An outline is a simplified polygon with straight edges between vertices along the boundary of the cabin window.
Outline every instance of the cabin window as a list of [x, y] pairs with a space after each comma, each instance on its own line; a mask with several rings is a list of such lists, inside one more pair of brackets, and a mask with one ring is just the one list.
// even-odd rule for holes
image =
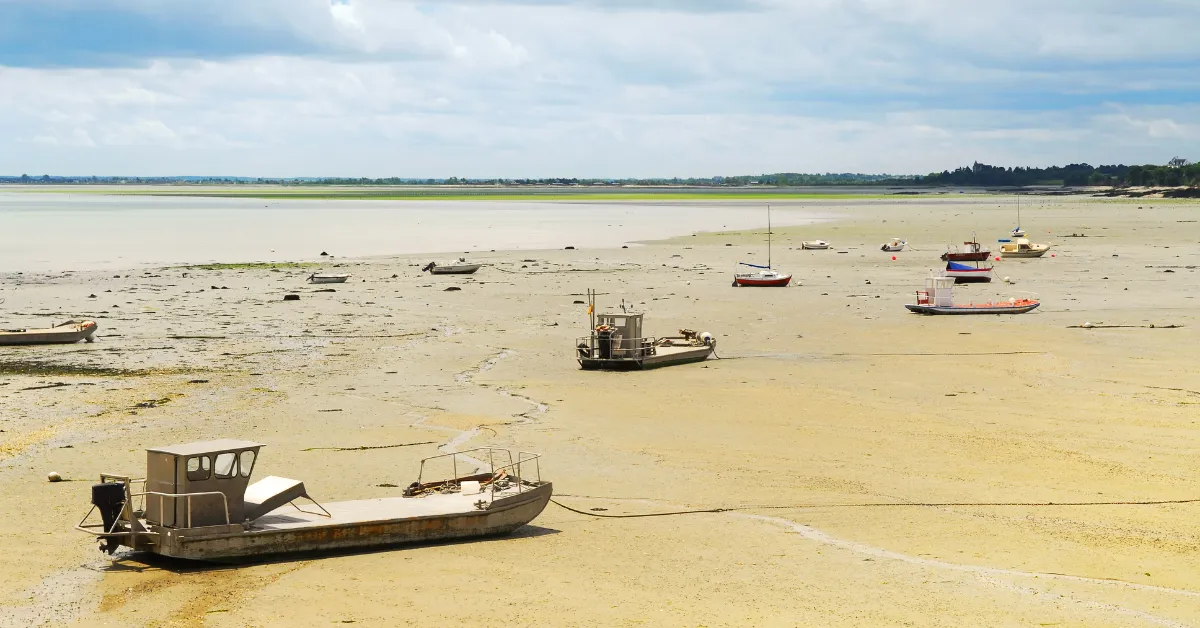
[[225, 452], [217, 455], [215, 461], [215, 473], [218, 478], [229, 478], [234, 476], [236, 472], [236, 455], [231, 452]]
[[186, 463], [186, 476], [189, 481], [200, 481], [209, 479], [211, 471], [211, 462], [209, 456], [196, 456], [188, 459]]
[[241, 476], [248, 478], [251, 474], [255, 459], [255, 452], [251, 450], [247, 450], [240, 453], [239, 470]]

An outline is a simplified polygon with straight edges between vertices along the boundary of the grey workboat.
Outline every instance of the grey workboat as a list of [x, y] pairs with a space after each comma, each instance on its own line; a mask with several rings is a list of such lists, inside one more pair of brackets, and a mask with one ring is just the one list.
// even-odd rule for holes
[[[104, 473], [92, 488], [92, 507], [75, 528], [98, 537], [101, 550], [112, 553], [122, 546], [181, 559], [204, 560], [248, 559], [294, 553], [370, 549], [410, 543], [441, 541], [508, 534], [533, 520], [546, 506], [552, 494], [552, 484], [541, 480], [538, 454], [487, 448], [444, 454], [422, 460], [419, 476], [400, 496], [318, 504], [299, 480], [270, 476], [249, 484], [262, 444], [238, 440], [215, 440], [148, 449], [145, 479]], [[426, 468], [443, 467], [449, 472], [444, 480], [425, 481]]]
[[704, 361], [716, 352], [716, 339], [711, 333], [682, 329], [679, 336], [661, 337], [650, 337], [643, 334], [643, 314], [632, 311], [622, 303], [621, 310], [607, 313], [595, 313], [595, 291], [588, 290], [588, 314], [592, 333], [588, 336], [575, 339], [576, 358], [582, 370], [639, 370]]

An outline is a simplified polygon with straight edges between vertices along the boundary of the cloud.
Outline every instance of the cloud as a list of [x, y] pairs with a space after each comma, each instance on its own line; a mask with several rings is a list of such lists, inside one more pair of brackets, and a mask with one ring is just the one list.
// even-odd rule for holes
[[0, 172], [43, 171], [89, 173], [419, 176], [577, 176], [684, 175], [807, 170], [926, 172], [980, 160], [1018, 164], [1076, 161], [1158, 161], [1195, 149], [1200, 84], [1199, 4], [1163, 0], [1132, 3], [1107, 0], [973, 4], [941, 0], [680, 1], [458, 0], [448, 1], [330, 0], [0, 0]]

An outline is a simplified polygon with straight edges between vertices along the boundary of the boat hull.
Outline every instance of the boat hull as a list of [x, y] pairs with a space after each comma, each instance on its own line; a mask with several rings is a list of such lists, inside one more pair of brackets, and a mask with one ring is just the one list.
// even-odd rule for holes
[[738, 276], [735, 275], [733, 285], [737, 287], [785, 287], [789, 285], [792, 279], [792, 275], [788, 275], [776, 278], [765, 279], [753, 276], [748, 277]]
[[993, 277], [993, 267], [973, 267], [963, 264], [949, 262], [942, 273], [943, 276], [955, 278], [955, 283], [984, 283], [991, 282]]
[[1019, 314], [1027, 313], [1038, 307], [1039, 303], [1017, 306], [940, 306], [905, 304], [906, 309], [914, 313], [928, 315], [986, 315]]
[[987, 261], [991, 255], [990, 251], [980, 251], [982, 252], [962, 253], [943, 253], [940, 260], [950, 262], [973, 261]]
[[972, 273], [960, 271], [956, 271], [946, 272], [945, 275], [954, 278], [956, 283], [988, 283], [992, 281], [993, 276], [990, 270], [982, 273]]
[[477, 264], [471, 264], [473, 265], [449, 266], [435, 266], [430, 269], [430, 273], [434, 275], [467, 274], [473, 274], [482, 266]]
[[827, 243], [820, 243], [802, 242], [802, 249], [807, 250], [826, 250], [830, 248], [830, 245]]
[[1047, 249], [1035, 250], [1026, 250], [1011, 252], [1002, 251], [1000, 255], [1004, 258], [1015, 258], [1019, 259], [1024, 258], [1039, 258], [1045, 255], [1049, 251], [1048, 247]]
[[583, 370], [601, 370], [620, 371], [643, 370], [704, 361], [715, 351], [712, 345], [674, 351], [668, 353], [662, 352], [640, 358], [626, 358], [606, 359], [590, 357], [581, 357], [577, 360]]
[[92, 343], [92, 337], [98, 327], [93, 321], [85, 321], [81, 323], [66, 324], [51, 328], [43, 329], [34, 329], [19, 331], [0, 331], [0, 346], [34, 345], [51, 344], [71, 344], [84, 340]]
[[314, 284], [321, 284], [344, 283], [348, 280], [349, 276], [338, 276], [334, 277], [311, 277], [308, 281]]
[[[508, 534], [529, 523], [542, 512], [552, 496], [552, 484], [545, 483], [527, 491], [495, 501], [485, 510], [431, 516], [339, 522], [335, 519], [327, 523], [275, 529], [244, 529], [240, 526], [227, 526], [235, 530], [225, 534], [196, 535], [187, 530], [164, 529], [150, 551], [173, 558], [207, 561], [225, 561], [303, 553], [375, 549], [417, 543], [439, 542]], [[338, 504], [325, 504], [332, 512], [337, 513]]]

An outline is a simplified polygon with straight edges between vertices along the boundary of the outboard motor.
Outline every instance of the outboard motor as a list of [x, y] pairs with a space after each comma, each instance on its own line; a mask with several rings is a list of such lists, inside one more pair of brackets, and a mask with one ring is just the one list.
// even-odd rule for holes
[[425, 272], [429, 271], [436, 266], [436, 262], [431, 262], [421, 269], [421, 272]]
[[605, 326], [601, 326], [597, 330], [596, 334], [598, 342], [598, 346], [599, 358], [607, 360], [613, 358], [613, 340], [614, 330], [610, 329]]
[[[100, 512], [105, 532], [113, 531], [125, 504], [126, 486], [125, 482], [95, 483], [92, 488], [92, 503]], [[120, 544], [114, 536], [102, 536], [101, 550], [113, 554]]]

